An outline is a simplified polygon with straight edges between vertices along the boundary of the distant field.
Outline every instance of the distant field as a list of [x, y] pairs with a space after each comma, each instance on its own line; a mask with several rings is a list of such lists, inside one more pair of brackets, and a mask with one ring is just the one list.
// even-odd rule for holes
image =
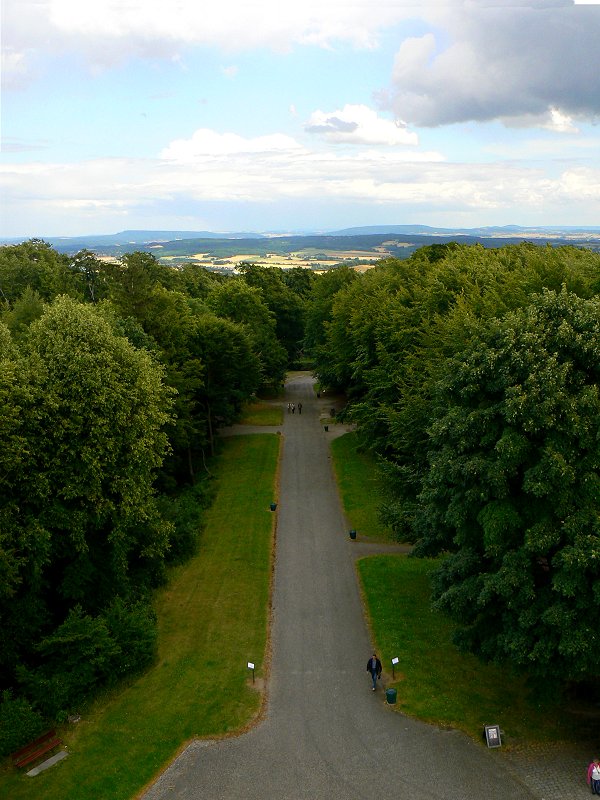
[[224, 257], [205, 252], [192, 254], [188, 256], [176, 255], [161, 255], [159, 248], [154, 248], [154, 255], [165, 263], [195, 263], [210, 269], [234, 269], [238, 264], [245, 262], [264, 266], [288, 269], [299, 267], [316, 270], [328, 269], [341, 263], [360, 261], [368, 261], [374, 264], [378, 260], [392, 254], [384, 248], [376, 248], [372, 250], [330, 250], [324, 251], [311, 248], [287, 254], [268, 252], [243, 253]]

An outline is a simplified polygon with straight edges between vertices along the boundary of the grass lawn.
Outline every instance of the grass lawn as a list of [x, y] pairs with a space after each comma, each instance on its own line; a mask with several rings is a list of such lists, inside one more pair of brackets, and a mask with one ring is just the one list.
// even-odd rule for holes
[[[499, 724], [506, 734], [506, 743], [570, 739], [575, 734], [569, 715], [550, 698], [541, 706], [531, 699], [523, 679], [496, 665], [484, 665], [474, 656], [460, 653], [452, 643], [453, 622], [431, 609], [429, 577], [437, 562], [429, 559], [413, 559], [403, 555], [384, 555], [360, 559], [357, 564], [373, 634], [390, 685], [398, 689], [398, 710], [429, 722], [461, 729], [478, 739], [485, 724]], [[396, 681], [392, 680], [392, 657], [400, 658], [396, 668]]]
[[338, 486], [350, 528], [356, 529], [359, 537], [375, 541], [387, 542], [393, 540], [392, 531], [378, 521], [378, 509], [380, 498], [374, 459], [370, 454], [357, 452], [358, 439], [355, 433], [348, 433], [331, 441], [332, 456]]
[[[483, 664], [474, 656], [460, 653], [452, 642], [454, 623], [431, 609], [429, 575], [438, 562], [428, 559], [414, 559], [395, 554], [366, 557], [356, 563], [373, 638], [387, 674], [386, 686], [397, 688], [398, 695], [397, 710], [438, 725], [459, 728], [480, 741], [484, 724], [499, 724], [506, 734], [505, 745], [527, 742], [576, 739], [578, 734], [574, 716], [551, 695], [542, 704], [532, 698], [522, 677], [514, 675], [508, 668]], [[377, 520], [379, 496], [373, 461], [369, 454], [356, 452], [357, 436], [350, 433], [330, 442], [334, 466], [345, 512], [351, 526], [357, 530], [359, 537], [384, 542], [393, 540], [391, 534]], [[394, 656], [399, 658], [393, 681], [391, 660]]]
[[276, 406], [266, 403], [256, 402], [246, 407], [243, 412], [240, 424], [274, 426], [281, 425], [283, 421], [283, 411], [281, 406]]
[[61, 732], [71, 754], [66, 760], [35, 778], [28, 778], [6, 765], [0, 774], [0, 796], [16, 800], [128, 800], [140, 793], [186, 742], [196, 736], [223, 736], [248, 724], [261, 712], [261, 694], [252, 687], [246, 662], [254, 661], [258, 678], [265, 670], [275, 517], [268, 509], [274, 495], [280, 437], [271, 434], [227, 438], [218, 464], [215, 502], [207, 514], [198, 554], [191, 561], [171, 572], [169, 584], [155, 597], [159, 626], [159, 654], [156, 666], [129, 684], [111, 693], [82, 713], [82, 721]]

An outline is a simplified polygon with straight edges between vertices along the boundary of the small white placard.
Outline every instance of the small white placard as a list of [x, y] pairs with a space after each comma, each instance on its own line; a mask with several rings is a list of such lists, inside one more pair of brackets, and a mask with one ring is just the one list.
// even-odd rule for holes
[[247, 665], [249, 669], [254, 669], [255, 667], [254, 663], [250, 662], [248, 662], [248, 665]]
[[399, 659], [398, 657], [394, 657], [393, 659], [392, 657], [392, 664], [395, 665], [399, 663]]

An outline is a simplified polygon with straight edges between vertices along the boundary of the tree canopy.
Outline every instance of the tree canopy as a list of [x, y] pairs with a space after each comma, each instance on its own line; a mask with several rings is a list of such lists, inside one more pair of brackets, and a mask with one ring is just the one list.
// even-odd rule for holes
[[436, 605], [457, 619], [457, 643], [486, 659], [507, 660], [534, 677], [564, 681], [600, 676], [600, 656], [593, 627], [599, 600], [600, 509], [598, 384], [600, 364], [599, 254], [570, 247], [539, 247], [526, 243], [494, 250], [455, 244], [422, 248], [406, 261], [386, 260], [368, 272], [342, 282], [340, 273], [315, 286], [307, 310], [307, 339], [323, 384], [345, 392], [349, 402], [347, 415], [355, 421], [361, 442], [376, 454], [386, 489], [381, 515], [401, 539], [416, 543], [414, 554], [444, 556], [433, 587]]

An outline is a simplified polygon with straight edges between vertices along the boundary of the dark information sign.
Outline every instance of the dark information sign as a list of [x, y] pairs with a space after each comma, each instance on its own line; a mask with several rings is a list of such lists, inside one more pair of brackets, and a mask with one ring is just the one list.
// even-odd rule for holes
[[484, 731], [485, 729], [485, 736], [488, 748], [499, 747], [502, 745], [501, 739], [501, 733], [499, 725], [486, 725]]

